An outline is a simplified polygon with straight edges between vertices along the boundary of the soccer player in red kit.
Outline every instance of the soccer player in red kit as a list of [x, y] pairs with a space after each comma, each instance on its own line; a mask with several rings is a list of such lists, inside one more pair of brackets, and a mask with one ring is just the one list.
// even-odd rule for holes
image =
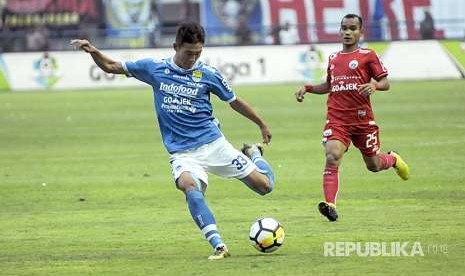
[[328, 65], [326, 82], [316, 85], [306, 85], [297, 91], [295, 95], [298, 102], [303, 102], [305, 93], [318, 94], [328, 94], [327, 107], [327, 119], [323, 134], [323, 143], [325, 148], [326, 162], [323, 177], [323, 186], [325, 201], [319, 203], [318, 208], [321, 214], [325, 216], [331, 221], [335, 221], [339, 218], [336, 209], [336, 200], [339, 184], [338, 167], [351, 142], [360, 150], [368, 170], [376, 172], [393, 167], [402, 180], [409, 179], [409, 169], [407, 165], [397, 153], [393, 152], [385, 153], [380, 151], [379, 128], [375, 122], [370, 100], [370, 96], [377, 91], [385, 91], [389, 89], [388, 73], [375, 52], [369, 49], [360, 48], [358, 44], [363, 31], [363, 25], [362, 18], [355, 14], [347, 14], [342, 19], [339, 33], [342, 40], [343, 49], [330, 55]]

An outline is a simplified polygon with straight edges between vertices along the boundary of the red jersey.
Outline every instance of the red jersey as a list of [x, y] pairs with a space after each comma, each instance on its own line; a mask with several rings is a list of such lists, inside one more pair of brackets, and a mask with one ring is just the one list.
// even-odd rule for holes
[[358, 93], [358, 85], [370, 82], [371, 78], [379, 80], [389, 74], [379, 59], [376, 53], [369, 49], [359, 48], [351, 52], [347, 53], [340, 51], [330, 55], [327, 70], [327, 83], [329, 84], [330, 90], [327, 102], [327, 119], [332, 123], [337, 123], [347, 125], [363, 124], [374, 120], [374, 117], [369, 97], [364, 97]]

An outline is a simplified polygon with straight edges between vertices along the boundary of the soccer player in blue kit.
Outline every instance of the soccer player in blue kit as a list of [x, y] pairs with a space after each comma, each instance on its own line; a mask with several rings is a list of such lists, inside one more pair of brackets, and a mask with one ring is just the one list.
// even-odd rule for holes
[[272, 135], [267, 125], [248, 103], [236, 96], [228, 84], [216, 69], [198, 60], [201, 54], [205, 41], [205, 31], [200, 24], [193, 22], [185, 22], [178, 26], [174, 45], [175, 55], [165, 59], [148, 58], [135, 61], [117, 62], [106, 56], [87, 40], [74, 39], [70, 43], [90, 54], [96, 64], [106, 73], [123, 74], [135, 78], [152, 86], [156, 113], [164, 145], [169, 153], [173, 176], [177, 188], [185, 194], [188, 208], [193, 219], [214, 250], [209, 259], [218, 260], [231, 256], [221, 237], [214, 217], [204, 198], [204, 194], [208, 183], [208, 172], [222, 177], [239, 179], [251, 189], [261, 195], [269, 194], [274, 188], [274, 175], [271, 167], [262, 157], [263, 148], [258, 144], [244, 144], [242, 152], [234, 148], [225, 138], [219, 128], [217, 121], [213, 116], [210, 95], [213, 94], [229, 104], [233, 109], [259, 126], [264, 144], [270, 143]]

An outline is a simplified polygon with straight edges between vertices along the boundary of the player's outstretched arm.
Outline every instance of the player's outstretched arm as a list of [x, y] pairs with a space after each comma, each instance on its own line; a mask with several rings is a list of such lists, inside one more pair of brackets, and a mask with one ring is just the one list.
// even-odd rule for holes
[[75, 39], [70, 41], [70, 44], [90, 54], [97, 65], [104, 71], [108, 73], [119, 74], [126, 74], [122, 66], [121, 62], [117, 62], [106, 56], [101, 52], [87, 40], [83, 39]]
[[271, 140], [272, 136], [270, 131], [267, 125], [249, 104], [243, 100], [237, 97], [236, 100], [232, 101], [230, 105], [234, 110], [255, 123], [259, 126], [261, 133], [263, 141], [263, 143], [268, 144]]
[[295, 94], [296, 99], [298, 102], [302, 102], [304, 100], [304, 96], [306, 93], [321, 94], [325, 94], [329, 92], [329, 84], [325, 82], [318, 85], [312, 86], [314, 85], [305, 85], [298, 90]]

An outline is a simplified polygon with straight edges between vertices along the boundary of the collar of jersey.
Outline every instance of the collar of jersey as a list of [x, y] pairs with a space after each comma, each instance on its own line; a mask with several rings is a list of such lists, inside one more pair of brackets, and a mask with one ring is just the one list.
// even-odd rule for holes
[[350, 52], [343, 52], [343, 50], [340, 51], [341, 54], [350, 54], [358, 51], [362, 48], [360, 47], [358, 47], [358, 48]]
[[174, 57], [171, 57], [168, 62], [174, 69], [183, 73], [186, 73], [194, 70], [198, 68], [200, 64], [200, 62], [198, 59], [191, 68], [187, 69], [184, 69], [175, 64], [174, 59]]

